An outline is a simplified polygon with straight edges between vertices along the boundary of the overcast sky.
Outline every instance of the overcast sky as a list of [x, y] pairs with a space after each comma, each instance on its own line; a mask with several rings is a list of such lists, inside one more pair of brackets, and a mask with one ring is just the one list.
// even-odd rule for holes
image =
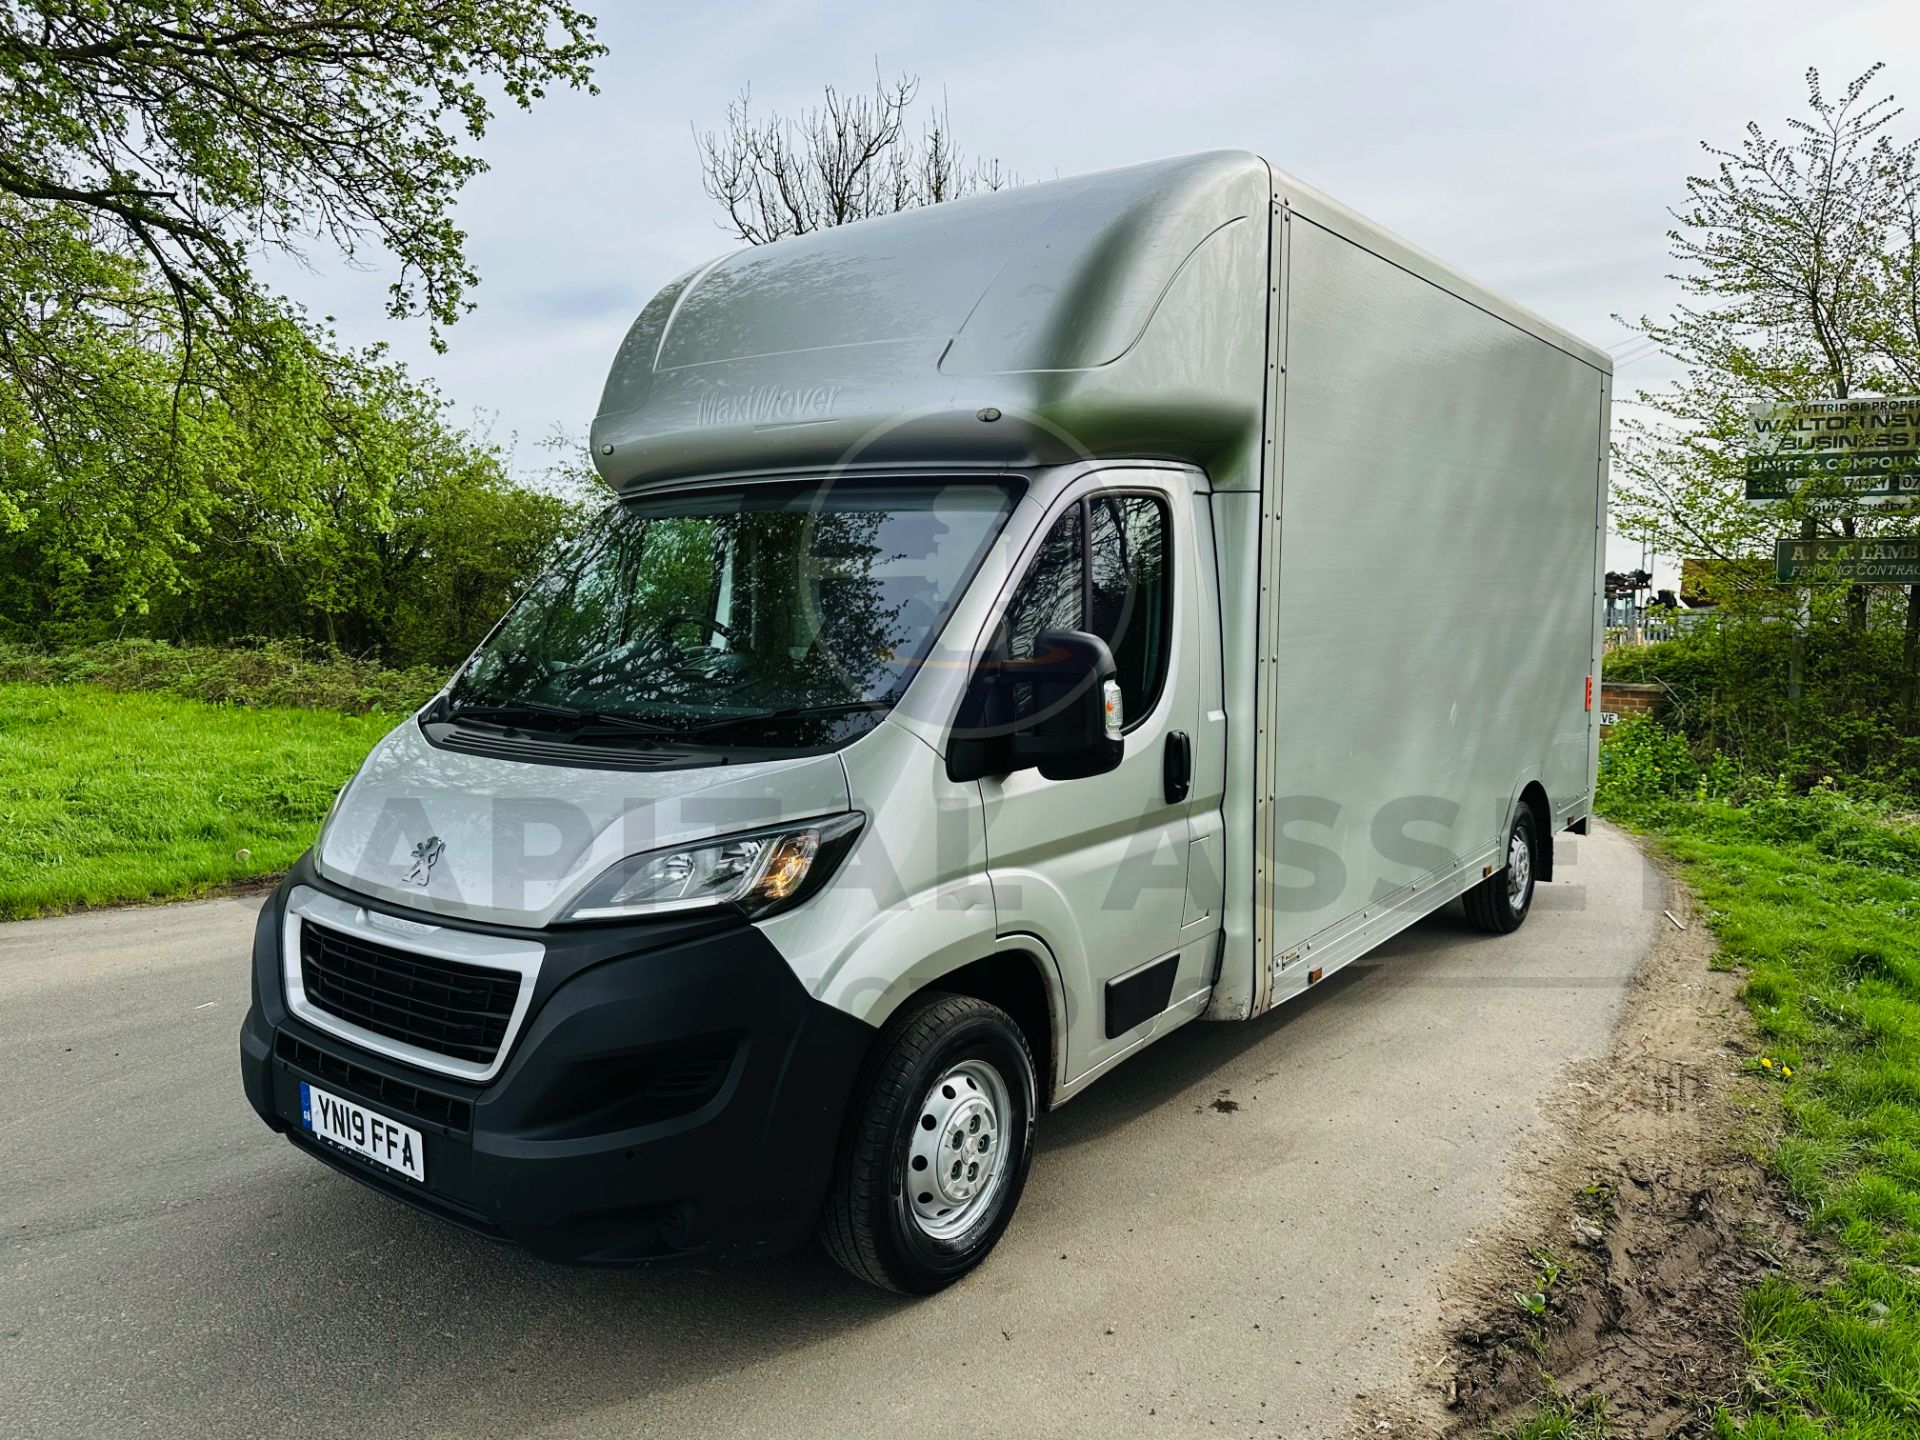
[[[1527, 306], [1622, 357], [1617, 393], [1663, 380], [1664, 360], [1640, 354], [1612, 315], [1663, 311], [1673, 300], [1664, 230], [1704, 138], [1732, 146], [1749, 118], [1770, 126], [1804, 109], [1804, 69], [1820, 66], [1833, 93], [1876, 59], [1888, 62], [1882, 81], [1920, 110], [1920, 5], [1914, 0], [1626, 0], [1604, 5], [1462, 0], [1457, 3], [1128, 3], [786, 4], [602, 6], [600, 95], [553, 95], [529, 114], [503, 113], [481, 149], [492, 169], [468, 188], [458, 213], [483, 282], [443, 356], [430, 351], [424, 324], [385, 321], [383, 258], [359, 270], [317, 253], [309, 270], [277, 265], [275, 281], [353, 344], [383, 340], [453, 400], [458, 416], [513, 446], [523, 469], [544, 464], [541, 442], [556, 425], [583, 435], [619, 337], [653, 292], [685, 269], [732, 247], [701, 188], [689, 124], [717, 125], [729, 98], [750, 82], [757, 106], [787, 112], [816, 101], [823, 86], [870, 87], [874, 65], [921, 75], [928, 97], [945, 95], [959, 142], [1037, 180], [1213, 148], [1249, 148]], [[1632, 564], [1636, 549], [1616, 543], [1612, 564]]]

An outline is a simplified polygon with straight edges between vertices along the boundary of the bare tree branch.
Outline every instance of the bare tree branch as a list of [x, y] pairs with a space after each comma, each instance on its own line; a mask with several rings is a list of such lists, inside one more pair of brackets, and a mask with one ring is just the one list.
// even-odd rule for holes
[[970, 161], [954, 142], [945, 98], [917, 139], [908, 134], [908, 120], [919, 94], [919, 78], [907, 75], [888, 81], [877, 68], [873, 93], [853, 96], [828, 85], [823, 103], [790, 118], [754, 116], [750, 88], [729, 104], [721, 130], [693, 131], [705, 191], [725, 213], [720, 226], [745, 243], [755, 245], [1015, 184], [1018, 180], [996, 160]]

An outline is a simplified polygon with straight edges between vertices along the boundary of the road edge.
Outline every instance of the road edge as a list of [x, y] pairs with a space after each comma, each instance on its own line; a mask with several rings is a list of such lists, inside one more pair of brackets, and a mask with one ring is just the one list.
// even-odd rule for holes
[[1412, 1340], [1413, 1372], [1398, 1391], [1355, 1403], [1349, 1434], [1471, 1436], [1526, 1420], [1547, 1404], [1568, 1413], [1599, 1413], [1623, 1435], [1662, 1436], [1705, 1429], [1717, 1407], [1737, 1400], [1748, 1368], [1740, 1331], [1741, 1298], [1768, 1271], [1808, 1264], [1807, 1243], [1763, 1161], [1781, 1134], [1779, 1096], [1743, 1070], [1760, 1050], [1751, 1017], [1741, 998], [1745, 974], [1724, 966], [1692, 893], [1639, 837], [1626, 836], [1663, 878], [1665, 913], [1632, 981], [1606, 1055], [1568, 1065], [1503, 1177], [1510, 1199], [1503, 1216], [1471, 1238], [1435, 1286], [1440, 1325]]

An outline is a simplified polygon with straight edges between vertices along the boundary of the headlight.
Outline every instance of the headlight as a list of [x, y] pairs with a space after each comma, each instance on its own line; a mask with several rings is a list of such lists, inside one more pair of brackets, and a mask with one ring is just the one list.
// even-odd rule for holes
[[799, 903], [823, 884], [847, 852], [865, 820], [862, 814], [852, 813], [821, 820], [631, 856], [613, 865], [580, 894], [561, 918], [570, 922], [669, 914], [731, 905], [754, 917]]

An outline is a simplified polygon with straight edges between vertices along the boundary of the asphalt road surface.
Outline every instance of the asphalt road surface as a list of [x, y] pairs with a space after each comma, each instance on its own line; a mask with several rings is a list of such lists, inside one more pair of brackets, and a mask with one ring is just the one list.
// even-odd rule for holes
[[731, 1269], [609, 1273], [549, 1266], [415, 1214], [303, 1157], [257, 1122], [239, 1091], [236, 1056], [255, 903], [221, 901], [0, 926], [0, 1435], [11, 1436], [762, 1436], [1328, 1435], [1342, 1430], [1357, 1395], [1400, 1381], [1440, 1315], [1436, 1278], [1503, 1203], [1503, 1180], [1567, 1062], [1601, 1053], [1659, 916], [1659, 882], [1626, 840], [1609, 831], [1562, 842], [1560, 875], [1517, 936], [1485, 938], [1438, 914], [1278, 1013], [1247, 1025], [1189, 1025], [1042, 1120], [1032, 1178], [1015, 1224], [985, 1268], [946, 1294], [915, 1304], [861, 1288], [814, 1251]]

